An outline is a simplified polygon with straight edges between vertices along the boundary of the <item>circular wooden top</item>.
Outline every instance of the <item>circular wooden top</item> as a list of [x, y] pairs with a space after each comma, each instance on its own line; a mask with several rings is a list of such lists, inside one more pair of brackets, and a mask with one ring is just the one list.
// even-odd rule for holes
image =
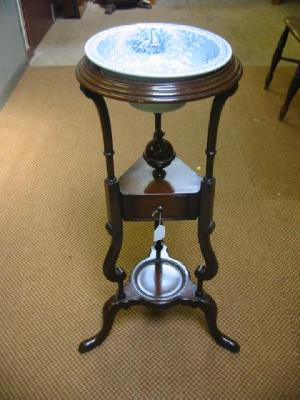
[[235, 86], [242, 76], [242, 66], [239, 60], [233, 55], [231, 59], [224, 67], [211, 73], [182, 80], [172, 81], [151, 80], [149, 82], [139, 79], [128, 78], [110, 74], [94, 64], [86, 56], [81, 59], [76, 68], [76, 76], [81, 86], [95, 94], [101, 95], [118, 100], [135, 103], [152, 103], [157, 104], [164, 103], [187, 102], [214, 96], [225, 92]]

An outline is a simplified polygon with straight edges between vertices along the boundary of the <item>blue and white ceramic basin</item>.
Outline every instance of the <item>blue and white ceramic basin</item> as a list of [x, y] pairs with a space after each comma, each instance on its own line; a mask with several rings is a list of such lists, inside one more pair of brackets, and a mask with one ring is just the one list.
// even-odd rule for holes
[[[157, 80], [168, 80], [185, 79], [208, 73], [218, 69], [223, 66], [230, 60], [232, 53], [231, 46], [221, 37], [211, 32], [195, 27], [175, 24], [161, 23], [140, 23], [136, 24], [120, 26], [100, 32], [89, 39], [85, 46], [85, 53], [92, 62], [108, 72], [114, 74], [128, 78], [139, 79], [146, 81]], [[134, 106], [145, 111], [158, 112], [165, 112], [177, 109], [184, 104], [167, 104], [163, 105], [135, 104]]]
[[211, 32], [195, 27], [174, 24], [160, 23], [139, 23], [135, 24], [120, 26], [103, 31], [90, 38], [85, 45], [85, 53], [92, 62], [106, 70], [114, 73], [144, 79], [171, 79], [191, 77], [214, 71], [227, 63], [232, 55], [231, 47], [223, 38]]

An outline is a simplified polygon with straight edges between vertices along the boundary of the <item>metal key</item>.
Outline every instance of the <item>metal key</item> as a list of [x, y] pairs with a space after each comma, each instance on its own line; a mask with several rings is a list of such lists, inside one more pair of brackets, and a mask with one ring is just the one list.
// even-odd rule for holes
[[152, 217], [154, 217], [157, 213], [158, 215], [158, 220], [156, 223], [157, 225], [154, 231], [154, 242], [157, 242], [163, 240], [165, 237], [165, 227], [162, 222], [162, 207], [160, 206], [153, 212]]

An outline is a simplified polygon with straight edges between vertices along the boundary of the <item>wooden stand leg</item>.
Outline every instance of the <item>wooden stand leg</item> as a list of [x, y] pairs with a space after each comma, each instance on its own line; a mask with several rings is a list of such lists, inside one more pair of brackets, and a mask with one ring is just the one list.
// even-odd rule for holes
[[216, 153], [217, 136], [220, 117], [223, 108], [227, 99], [234, 94], [238, 86], [236, 85], [228, 91], [215, 97], [211, 109], [208, 132], [206, 153], [207, 157], [206, 164], [206, 170], [204, 178], [201, 184], [200, 215], [198, 221], [198, 238], [202, 254], [206, 263], [196, 269], [196, 276], [198, 279], [198, 294], [201, 295], [202, 281], [212, 279], [216, 274], [218, 270], [218, 263], [210, 242], [210, 236], [216, 226], [213, 220], [214, 197], [215, 189], [215, 179], [213, 176], [214, 160]]
[[286, 27], [283, 32], [280, 38], [272, 58], [271, 64], [269, 72], [266, 77], [265, 82], [265, 86], [263, 87], [267, 90], [273, 78], [273, 75], [277, 65], [279, 62], [281, 58], [283, 50], [285, 46], [288, 36], [289, 32], [289, 28], [287, 27]]
[[203, 310], [205, 314], [206, 320], [210, 334], [216, 342], [218, 344], [228, 350], [234, 353], [239, 352], [240, 348], [237, 342], [225, 335], [221, 333], [217, 326], [217, 307], [215, 302], [209, 295], [205, 293], [205, 294], [198, 298], [195, 304]]
[[120, 200], [120, 192], [118, 180], [115, 176], [113, 159], [114, 153], [112, 136], [110, 119], [106, 103], [103, 96], [95, 94], [82, 87], [80, 88], [86, 96], [93, 101], [97, 109], [101, 124], [104, 147], [104, 154], [106, 158], [107, 179], [105, 181], [105, 188], [109, 221], [106, 226], [106, 227], [112, 238], [111, 244], [104, 261], [103, 268], [103, 273], [108, 280], [119, 283], [119, 294], [122, 298], [124, 294], [123, 289], [123, 282], [126, 276], [126, 274], [121, 268], [116, 266], [116, 263], [121, 249], [123, 233], [123, 224]]
[[107, 204], [107, 208], [109, 212], [109, 221], [106, 225], [106, 229], [111, 236], [111, 243], [105, 258], [103, 265], [103, 273], [108, 280], [119, 283], [119, 296], [124, 296], [123, 283], [126, 275], [122, 268], [116, 266], [117, 261], [121, 250], [123, 235], [123, 223], [122, 221], [119, 188], [118, 180], [106, 180], [105, 183]]
[[212, 279], [218, 273], [218, 264], [216, 256], [211, 245], [210, 236], [216, 227], [213, 218], [214, 196], [215, 190], [215, 179], [213, 175], [214, 158], [216, 153], [216, 147], [218, 127], [221, 113], [227, 98], [234, 94], [237, 89], [235, 85], [231, 90], [216, 97], [213, 102], [210, 117], [206, 154], [207, 154], [206, 173], [201, 185], [201, 200], [200, 215], [198, 221], [198, 238], [202, 254], [205, 261], [205, 264], [198, 267], [195, 272], [198, 281], [196, 293], [198, 300], [196, 304], [202, 308], [205, 314], [210, 333], [217, 343], [233, 352], [239, 352], [239, 345], [234, 341], [221, 333], [217, 327], [217, 306], [213, 299], [203, 291], [203, 281]]
[[126, 277], [125, 271], [121, 268], [116, 266], [122, 244], [123, 232], [123, 223], [121, 211], [119, 183], [114, 173], [114, 168], [113, 157], [114, 153], [110, 120], [108, 111], [105, 100], [102, 96], [93, 94], [87, 90], [82, 88], [83, 93], [94, 102], [97, 108], [100, 119], [102, 129], [104, 146], [104, 154], [106, 158], [107, 178], [105, 181], [105, 188], [109, 221], [106, 225], [107, 230], [111, 236], [111, 243], [105, 258], [103, 265], [103, 273], [108, 280], [118, 283], [118, 290], [117, 295], [109, 299], [105, 304], [103, 311], [103, 328], [97, 335], [81, 343], [79, 350], [81, 353], [87, 351], [99, 345], [107, 336], [110, 330], [116, 313], [120, 307], [120, 300], [125, 297], [124, 288], [124, 281]]
[[215, 180], [213, 179], [210, 181], [203, 181], [201, 185], [201, 212], [198, 221], [198, 239], [202, 255], [205, 261], [205, 264], [200, 266], [196, 269], [195, 274], [198, 280], [198, 285], [197, 294], [201, 296], [202, 290], [203, 281], [212, 279], [216, 275], [218, 271], [218, 264], [216, 256], [211, 245], [210, 236], [215, 228], [215, 224], [213, 220], [213, 208], [214, 196]]
[[102, 329], [95, 335], [80, 343], [79, 347], [78, 349], [80, 353], [84, 353], [89, 351], [100, 345], [104, 341], [108, 335], [111, 329], [116, 315], [118, 311], [122, 308], [122, 304], [120, 300], [119, 300], [117, 296], [112, 296], [105, 304], [103, 308], [103, 322]]

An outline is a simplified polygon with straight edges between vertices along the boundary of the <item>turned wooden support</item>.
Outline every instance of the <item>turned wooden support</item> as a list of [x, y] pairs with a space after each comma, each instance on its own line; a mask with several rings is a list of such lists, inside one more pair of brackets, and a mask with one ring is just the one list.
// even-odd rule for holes
[[103, 272], [106, 278], [111, 281], [118, 282], [119, 286], [119, 295], [123, 297], [124, 293], [123, 282], [126, 276], [125, 272], [122, 268], [115, 266], [121, 249], [123, 236], [123, 223], [121, 211], [121, 200], [118, 180], [115, 176], [113, 159], [114, 153], [111, 126], [109, 114], [107, 106], [103, 96], [97, 95], [81, 86], [81, 89], [86, 96], [93, 101], [97, 109], [100, 120], [103, 135], [104, 153], [106, 160], [107, 177], [105, 181], [105, 188], [108, 218], [109, 221], [106, 226], [107, 229], [112, 238], [111, 243], [103, 264]]
[[154, 179], [161, 179], [165, 178], [166, 174], [164, 169], [176, 158], [176, 154], [170, 142], [163, 138], [165, 134], [161, 129], [161, 114], [157, 113], [155, 115], [155, 127], [154, 138], [148, 143], [144, 152], [143, 156], [146, 162], [154, 169], [153, 174]]
[[238, 83], [229, 90], [216, 96], [213, 101], [211, 109], [208, 131], [206, 153], [206, 169], [204, 178], [201, 183], [200, 204], [200, 212], [198, 220], [198, 239], [202, 254], [206, 264], [201, 265], [196, 269], [195, 274], [198, 280], [197, 289], [198, 296], [202, 293], [203, 281], [212, 279], [218, 273], [218, 264], [216, 256], [211, 245], [210, 236], [215, 228], [215, 223], [213, 220], [214, 198], [215, 192], [215, 179], [213, 175], [214, 161], [216, 153], [217, 136], [221, 113], [227, 99], [235, 93], [238, 87]]

